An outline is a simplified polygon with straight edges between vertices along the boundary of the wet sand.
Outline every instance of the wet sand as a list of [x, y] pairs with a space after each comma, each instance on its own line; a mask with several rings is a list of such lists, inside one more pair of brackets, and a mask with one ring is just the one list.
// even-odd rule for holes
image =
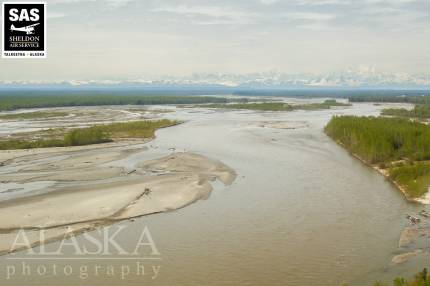
[[[227, 185], [231, 184], [236, 176], [234, 170], [220, 162], [197, 154], [186, 152], [175, 152], [164, 157], [140, 162], [132, 168], [114, 166], [112, 165], [137, 153], [144, 152], [149, 147], [140, 145], [146, 142], [141, 140], [140, 144], [129, 142], [121, 142], [79, 147], [56, 148], [12, 151], [0, 151], [0, 158], [2, 162], [1, 177], [3, 184], [14, 184], [15, 188], [21, 184], [25, 190], [27, 184], [35, 182], [54, 182], [48, 187], [41, 185], [40, 192], [13, 192], [16, 196], [4, 198], [0, 205], [1, 212], [0, 223], [0, 254], [14, 252], [23, 248], [10, 248], [20, 228], [33, 231], [35, 235], [30, 235], [32, 247], [44, 242], [62, 239], [66, 236], [86, 231], [118, 221], [155, 213], [174, 210], [190, 204], [200, 199], [207, 198], [212, 190], [211, 182], [218, 180]], [[45, 230], [45, 239], [40, 241], [39, 230]]]
[[0, 139], [5, 136], [16, 139], [25, 139], [31, 137], [39, 137], [41, 131], [46, 131], [57, 128], [77, 128], [86, 127], [97, 124], [105, 124], [115, 122], [124, 122], [136, 120], [151, 119], [158, 119], [162, 118], [164, 114], [170, 112], [169, 107], [158, 107], [150, 106], [146, 107], [140, 106], [104, 106], [102, 107], [92, 106], [84, 107], [68, 107], [46, 108], [25, 109], [1, 113], [2, 115], [23, 113], [39, 111], [57, 112], [66, 113], [66, 116], [43, 118], [37, 118], [29, 120], [17, 119], [0, 119]]

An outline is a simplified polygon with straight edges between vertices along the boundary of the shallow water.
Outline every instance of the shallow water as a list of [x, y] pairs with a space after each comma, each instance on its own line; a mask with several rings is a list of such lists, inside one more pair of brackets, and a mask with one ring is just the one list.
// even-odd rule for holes
[[[149, 263], [160, 265], [161, 270], [157, 278], [130, 276], [123, 279], [106, 275], [91, 276], [84, 281], [73, 275], [59, 278], [54, 276], [32, 278], [31, 285], [75, 285], [198, 285], [341, 285], [343, 281], [355, 285], [370, 285], [373, 280], [389, 280], [398, 275], [412, 275], [429, 262], [428, 257], [420, 257], [398, 267], [388, 263], [398, 250], [399, 235], [406, 223], [405, 214], [422, 210], [422, 206], [407, 202], [400, 193], [380, 175], [351, 156], [323, 133], [323, 127], [334, 114], [352, 114], [377, 115], [382, 107], [369, 104], [357, 104], [352, 107], [319, 111], [299, 111], [284, 113], [241, 111], [216, 111], [189, 109], [179, 109], [167, 116], [188, 121], [184, 124], [158, 131], [156, 139], [148, 144], [149, 150], [133, 156], [117, 164], [130, 166], [141, 160], [169, 153], [171, 148], [199, 153], [220, 160], [237, 171], [238, 176], [234, 184], [226, 188], [217, 182], [217, 188], [207, 200], [197, 202], [180, 210], [141, 218], [133, 222], [123, 222], [127, 227], [125, 236], [120, 239], [121, 243], [133, 243], [143, 224], [148, 226], [163, 260]], [[260, 121], [277, 121], [306, 122], [306, 127], [295, 129], [277, 129], [257, 127]], [[25, 277], [19, 276], [1, 282], [7, 285], [22, 285]], [[102, 262], [86, 261], [87, 265], [101, 264], [120, 265], [125, 261], [111, 260]], [[0, 259], [0, 274], [5, 275], [5, 266], [12, 263], [7, 256]], [[66, 261], [77, 266], [83, 261]], [[132, 265], [136, 262], [124, 262]]]

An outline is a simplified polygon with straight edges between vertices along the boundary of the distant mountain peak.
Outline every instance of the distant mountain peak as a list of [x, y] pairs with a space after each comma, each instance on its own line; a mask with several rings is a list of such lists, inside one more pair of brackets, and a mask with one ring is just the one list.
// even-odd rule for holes
[[395, 73], [377, 72], [374, 67], [360, 66], [356, 69], [349, 69], [341, 72], [337, 72], [322, 74], [290, 74], [273, 71], [259, 73], [239, 74], [213, 73], [198, 73], [187, 76], [144, 77], [140, 78], [121, 80], [103, 79], [105, 80], [73, 80], [51, 81], [24, 80], [20, 81], [0, 81], [0, 86], [43, 85], [68, 86], [145, 86], [213, 86], [226, 87], [265, 88], [323, 87], [392, 87], [430, 87], [430, 75], [416, 74], [418, 75], [412, 75], [405, 73]]

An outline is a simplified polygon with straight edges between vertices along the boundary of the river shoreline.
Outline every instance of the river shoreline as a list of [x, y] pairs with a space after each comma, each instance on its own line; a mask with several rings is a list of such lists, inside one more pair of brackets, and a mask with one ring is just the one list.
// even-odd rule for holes
[[[235, 180], [236, 174], [234, 170], [218, 161], [191, 152], [175, 152], [150, 160], [137, 161], [133, 168], [114, 165], [129, 157], [147, 151], [149, 140], [131, 141], [138, 145], [132, 145], [122, 142], [101, 144], [81, 147], [70, 147], [24, 150], [16, 152], [1, 151], [0, 156], [2, 163], [2, 181], [24, 186], [41, 181], [52, 181], [57, 182], [42, 193], [34, 193], [28, 196], [16, 197], [1, 201], [2, 217], [0, 221], [0, 255], [11, 253], [50, 242], [60, 240], [120, 221], [155, 213], [170, 211], [184, 207], [200, 199], [207, 198], [213, 189], [211, 182], [218, 180], [228, 186]], [[11, 248], [18, 232], [23, 230], [29, 232], [29, 247]], [[39, 238], [43, 231], [43, 241]]]
[[[82, 179], [81, 173], [95, 174], [93, 164], [97, 160], [112, 158], [98, 166], [99, 171], [120, 172], [120, 180], [137, 179], [141, 172], [128, 173], [136, 169], [135, 165], [186, 151], [219, 160], [240, 174], [232, 185], [227, 187], [217, 178], [210, 196], [181, 209], [114, 222], [101, 222], [91, 231], [84, 223], [72, 225], [68, 228], [69, 233], [79, 233], [81, 227], [83, 235], [76, 236], [78, 247], [93, 246], [85, 238], [89, 235], [103, 241], [102, 231], [124, 229], [117, 241], [121, 246], [133, 248], [143, 229], [148, 227], [161, 255], [162, 261], [154, 261], [155, 265], [162, 265], [162, 274], [154, 281], [146, 281], [150, 285], [230, 284], [233, 280], [237, 285], [270, 284], [274, 281], [288, 281], [288, 285], [332, 285], [344, 282], [354, 286], [371, 285], [375, 281], [390, 281], [398, 276], [409, 277], [426, 266], [428, 257], [419, 255], [400, 265], [392, 264], [393, 255], [407, 253], [410, 249], [398, 249], [399, 237], [405, 226], [405, 213], [416, 214], [423, 208], [419, 205], [410, 203], [378, 174], [365, 168], [324, 134], [322, 130], [333, 115], [347, 114], [376, 116], [383, 107], [370, 104], [355, 104], [351, 107], [336, 110], [302, 111], [284, 113], [221, 111], [179, 108], [162, 116], [175, 120], [184, 120], [184, 124], [158, 131], [153, 141], [141, 145], [138, 141], [116, 147], [99, 149], [108, 156], [98, 157], [98, 151], [85, 150], [80, 157], [72, 160], [63, 154], [51, 151], [46, 154], [35, 154], [31, 151], [22, 153], [24, 157], [6, 166], [9, 172], [22, 172], [15, 180], [36, 180], [32, 173], [44, 172], [44, 178], [52, 178], [50, 172], [59, 168], [57, 161], [64, 161], [69, 171], [77, 167], [85, 172], [74, 172], [73, 180]], [[45, 285], [76, 284], [76, 277], [39, 277], [36, 281]], [[0, 256], [0, 274], [10, 264], [18, 266], [22, 263], [9, 257], [29, 257], [26, 252]], [[114, 285], [118, 282], [105, 275], [101, 275], [88, 282], [94, 285]], [[151, 164], [141, 171], [146, 175], [163, 176], [167, 173]], [[65, 243], [72, 242], [71, 238], [66, 240], [55, 239], [45, 247], [50, 251], [56, 251]], [[104, 263], [118, 266], [133, 263], [119, 260], [120, 256], [115, 255]], [[54, 228], [46, 232], [47, 239], [64, 234], [66, 229]], [[69, 262], [76, 270], [84, 264], [94, 265], [100, 262], [74, 260]], [[27, 277], [18, 276], [9, 285], [24, 285]], [[74, 249], [65, 246], [62, 257], [74, 257]], [[61, 181], [61, 184], [77, 184], [81, 186], [98, 182]], [[145, 283], [132, 278], [128, 280], [131, 285]], [[28, 230], [28, 234], [37, 235], [42, 232]], [[46, 263], [58, 263], [54, 257]], [[33, 249], [36, 254], [40, 253], [41, 247]], [[111, 183], [112, 178], [100, 182]], [[214, 279], [208, 279], [208, 270]], [[36, 261], [31, 265], [36, 266], [40, 263]]]
[[404, 196], [408, 201], [425, 205], [430, 205], [430, 193], [428, 190], [422, 197], [418, 198], [414, 198], [408, 195], [408, 194], [404, 187], [403, 187], [389, 176], [389, 174], [383, 169], [382, 169], [375, 165], [369, 163], [356, 154], [347, 149], [346, 146], [340, 142], [336, 140], [335, 140], [328, 135], [326, 134], [328, 137], [345, 150], [352, 156], [367, 166], [371, 168], [383, 176], [388, 181], [396, 187]]

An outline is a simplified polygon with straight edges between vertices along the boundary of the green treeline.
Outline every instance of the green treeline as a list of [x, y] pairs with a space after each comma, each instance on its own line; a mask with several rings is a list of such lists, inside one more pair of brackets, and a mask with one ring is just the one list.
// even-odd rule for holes
[[[335, 100], [326, 100], [322, 103], [314, 103], [297, 105], [293, 105], [281, 102], [274, 102], [252, 103], [244, 103], [222, 104], [209, 104], [202, 106], [205, 107], [212, 108], [235, 109], [257, 110], [262, 111], [282, 111], [305, 110], [310, 110], [329, 109], [333, 106], [349, 106], [349, 104], [340, 103]], [[202, 107], [201, 105], [196, 107]]]
[[122, 123], [115, 123], [103, 125], [97, 125], [92, 127], [75, 129], [64, 133], [63, 138], [55, 138], [32, 140], [8, 140], [0, 141], [0, 150], [23, 149], [40, 148], [57, 147], [78, 146], [103, 143], [113, 141], [113, 139], [124, 138], [153, 138], [157, 129], [175, 125], [179, 122], [165, 119], [163, 120], [149, 121], [151, 120]]
[[414, 109], [410, 110], [408, 110], [404, 108], [395, 108], [383, 109], [381, 113], [382, 115], [391, 116], [407, 117], [412, 118], [430, 118], [430, 105], [425, 105], [421, 104], [419, 105], [415, 105]]
[[426, 160], [430, 160], [430, 127], [424, 124], [406, 119], [400, 118], [361, 117], [351, 116], [334, 116], [325, 128], [325, 133], [341, 144], [347, 149], [361, 158], [370, 164], [379, 164], [379, 167], [388, 170], [390, 177], [401, 185], [405, 187], [405, 191], [412, 197], [418, 197], [427, 192], [427, 189], [430, 184], [430, 163]]
[[351, 151], [367, 161], [371, 163], [376, 163], [399, 160], [403, 158], [407, 158], [411, 160], [426, 160], [430, 159], [430, 127], [424, 124], [401, 118], [358, 117], [356, 116], [334, 116], [324, 130], [328, 135], [341, 143]]
[[246, 99], [242, 99], [234, 100], [220, 97], [198, 96], [159, 96], [117, 95], [91, 95], [87, 96], [79, 95], [42, 96], [22, 96], [2, 96], [0, 99], [0, 111], [7, 111], [25, 108], [67, 107], [70, 106], [90, 106], [113, 105], [151, 105], [174, 104], [191, 104], [214, 103], [227, 103], [233, 101], [246, 101]]
[[399, 103], [404, 103], [425, 104], [430, 104], [430, 96], [427, 95], [423, 96], [412, 95], [404, 96], [391, 95], [387, 94], [389, 95], [356, 95], [348, 97], [349, 101], [352, 102], [376, 102]]

